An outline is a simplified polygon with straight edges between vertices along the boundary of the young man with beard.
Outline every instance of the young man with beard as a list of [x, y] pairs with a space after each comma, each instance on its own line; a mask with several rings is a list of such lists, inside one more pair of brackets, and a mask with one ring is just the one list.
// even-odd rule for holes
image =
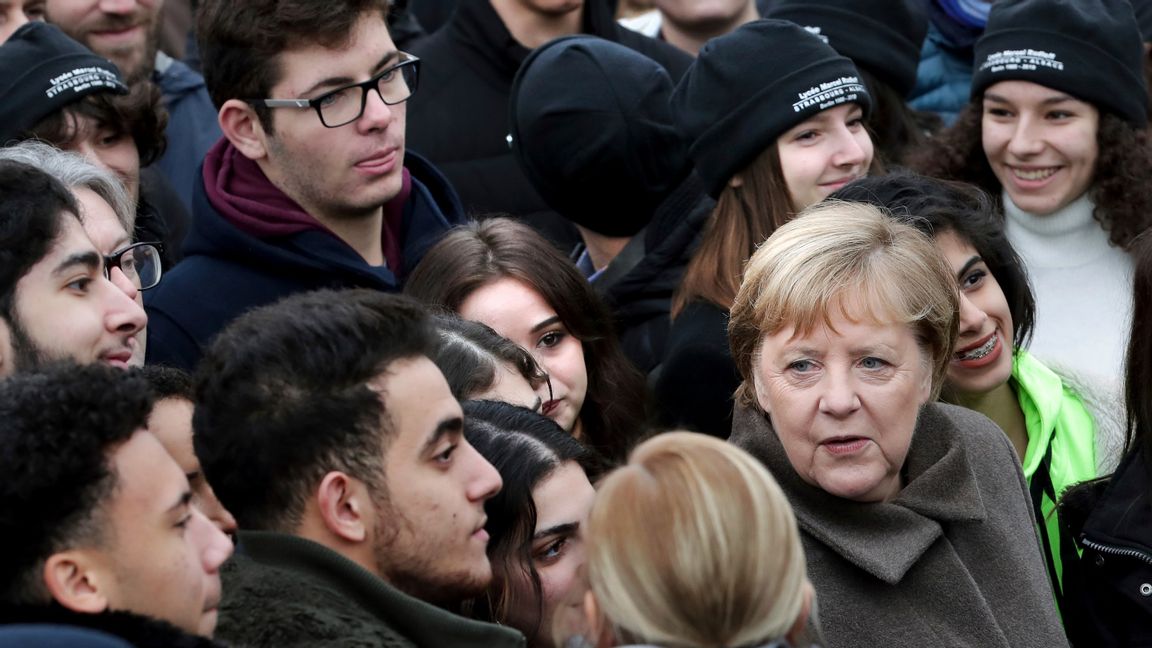
[[158, 50], [160, 14], [164, 0], [43, 0], [45, 18], [74, 39], [116, 64], [130, 87], [150, 80], [160, 87], [170, 117], [165, 132], [168, 143], [166, 152], [155, 164], [174, 189], [186, 208], [190, 208], [201, 161], [221, 135], [216, 113], [202, 77], [187, 66]]
[[0, 624], [50, 624], [86, 627], [114, 635], [137, 647], [211, 647], [221, 592], [219, 568], [233, 551], [228, 539], [190, 504], [191, 494], [185, 475], [144, 425], [153, 401], [147, 383], [138, 375], [98, 365], [82, 366], [68, 363], [14, 376], [0, 383], [0, 525]]
[[431, 165], [405, 152], [406, 103], [416, 90], [420, 61], [394, 47], [385, 22], [387, 0], [208, 0], [201, 5], [199, 25], [204, 71], [226, 137], [208, 154], [195, 200], [193, 225], [185, 245], [185, 259], [145, 301], [152, 316], [148, 362], [192, 369], [205, 343], [239, 313], [291, 294], [322, 287], [362, 287], [396, 292], [409, 271], [440, 236], [463, 217], [453, 190]]
[[69, 359], [82, 363], [103, 363], [127, 368], [139, 343], [137, 335], [147, 323], [145, 312], [125, 289], [132, 268], [125, 266], [126, 255], [105, 256], [100, 253], [81, 224], [78, 199], [56, 179], [38, 168], [19, 162], [0, 160], [0, 376], [31, 370], [53, 360]]
[[484, 503], [502, 488], [499, 473], [464, 439], [462, 413], [442, 374], [429, 358], [437, 337], [424, 309], [406, 297], [359, 289], [304, 293], [249, 312], [231, 323], [208, 347], [195, 379], [194, 442], [205, 476], [237, 521], [242, 552], [225, 571], [219, 637], [250, 648], [330, 645], [523, 647], [523, 636], [506, 628], [465, 619], [445, 611], [484, 591], [493, 576], [487, 556]]

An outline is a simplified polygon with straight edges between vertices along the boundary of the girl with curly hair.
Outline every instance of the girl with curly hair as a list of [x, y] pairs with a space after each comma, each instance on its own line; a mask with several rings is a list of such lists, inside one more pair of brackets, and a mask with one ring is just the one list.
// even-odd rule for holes
[[993, 4], [985, 34], [977, 44], [971, 101], [953, 126], [912, 162], [917, 170], [936, 177], [973, 183], [1001, 199], [1008, 238], [1024, 259], [1035, 286], [1037, 314], [1032, 350], [1039, 357], [1110, 389], [1118, 386], [1130, 309], [1132, 260], [1126, 249], [1152, 222], [1152, 153], [1149, 149], [1147, 97], [1143, 72], [1143, 43], [1129, 3], [1123, 0], [1006, 0]]

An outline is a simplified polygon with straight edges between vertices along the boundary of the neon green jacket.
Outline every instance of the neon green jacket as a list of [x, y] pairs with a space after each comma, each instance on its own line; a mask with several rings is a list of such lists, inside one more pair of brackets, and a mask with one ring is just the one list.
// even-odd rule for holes
[[1012, 379], [1025, 419], [1029, 442], [1022, 463], [1023, 472], [1031, 492], [1048, 569], [1059, 597], [1062, 578], [1062, 559], [1077, 556], [1074, 539], [1061, 537], [1057, 518], [1056, 503], [1065, 489], [1073, 485], [1096, 477], [1096, 423], [1081, 399], [1058, 375], [1021, 349], [1016, 352], [1013, 366]]

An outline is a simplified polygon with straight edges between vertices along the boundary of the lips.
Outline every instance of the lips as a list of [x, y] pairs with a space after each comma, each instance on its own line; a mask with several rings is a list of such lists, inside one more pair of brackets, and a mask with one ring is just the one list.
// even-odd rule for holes
[[473, 530], [471, 537], [484, 541], [486, 544], [489, 539], [489, 535], [487, 532], [485, 527], [487, 522], [486, 516], [481, 522], [478, 527]]
[[398, 158], [398, 149], [393, 148], [376, 154], [361, 160], [355, 164], [356, 168], [371, 175], [383, 175], [389, 173], [395, 168]]
[[544, 416], [551, 417], [559, 408], [562, 402], [562, 399], [554, 399], [545, 402], [541, 408], [541, 412]]
[[840, 437], [834, 437], [821, 442], [820, 446], [833, 455], [848, 455], [857, 453], [863, 450], [871, 441], [868, 437], [848, 436], [842, 436]]
[[954, 353], [953, 358], [954, 363], [966, 368], [979, 368], [997, 361], [1002, 353], [1003, 343], [998, 328], [986, 337]]
[[1022, 181], [1029, 182], [1038, 182], [1046, 180], [1059, 171], [1061, 167], [1057, 166], [1051, 167], [1009, 167], [1014, 177]]
[[129, 348], [118, 350], [106, 353], [101, 356], [101, 360], [109, 365], [121, 368], [127, 368], [134, 352]]
[[855, 175], [846, 177], [821, 183], [821, 186], [833, 189], [837, 189], [859, 178], [861, 176]]

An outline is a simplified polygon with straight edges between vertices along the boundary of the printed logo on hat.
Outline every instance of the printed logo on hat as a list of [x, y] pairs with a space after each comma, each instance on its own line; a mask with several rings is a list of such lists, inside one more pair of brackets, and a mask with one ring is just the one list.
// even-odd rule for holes
[[1004, 50], [990, 53], [982, 64], [979, 70], [994, 73], [1009, 71], [1032, 71], [1040, 69], [1049, 69], [1059, 71], [1064, 71], [1064, 63], [1058, 59], [1057, 53], [1027, 48], [1023, 49]]
[[49, 86], [45, 92], [47, 98], [51, 99], [69, 90], [78, 93], [87, 91], [93, 88], [107, 88], [113, 90], [118, 90], [122, 88], [122, 84], [114, 73], [106, 68], [89, 66], [78, 68], [68, 71], [49, 79]]
[[798, 93], [798, 100], [792, 104], [793, 111], [798, 113], [818, 105], [818, 110], [822, 111], [841, 104], [858, 100], [860, 95], [866, 93], [866, 89], [857, 76], [843, 76], [831, 81], [825, 82]]
[[821, 39], [825, 43], [829, 43], [829, 39], [828, 36], [823, 34], [821, 26], [809, 25], [804, 25], [803, 27], [805, 31]]

